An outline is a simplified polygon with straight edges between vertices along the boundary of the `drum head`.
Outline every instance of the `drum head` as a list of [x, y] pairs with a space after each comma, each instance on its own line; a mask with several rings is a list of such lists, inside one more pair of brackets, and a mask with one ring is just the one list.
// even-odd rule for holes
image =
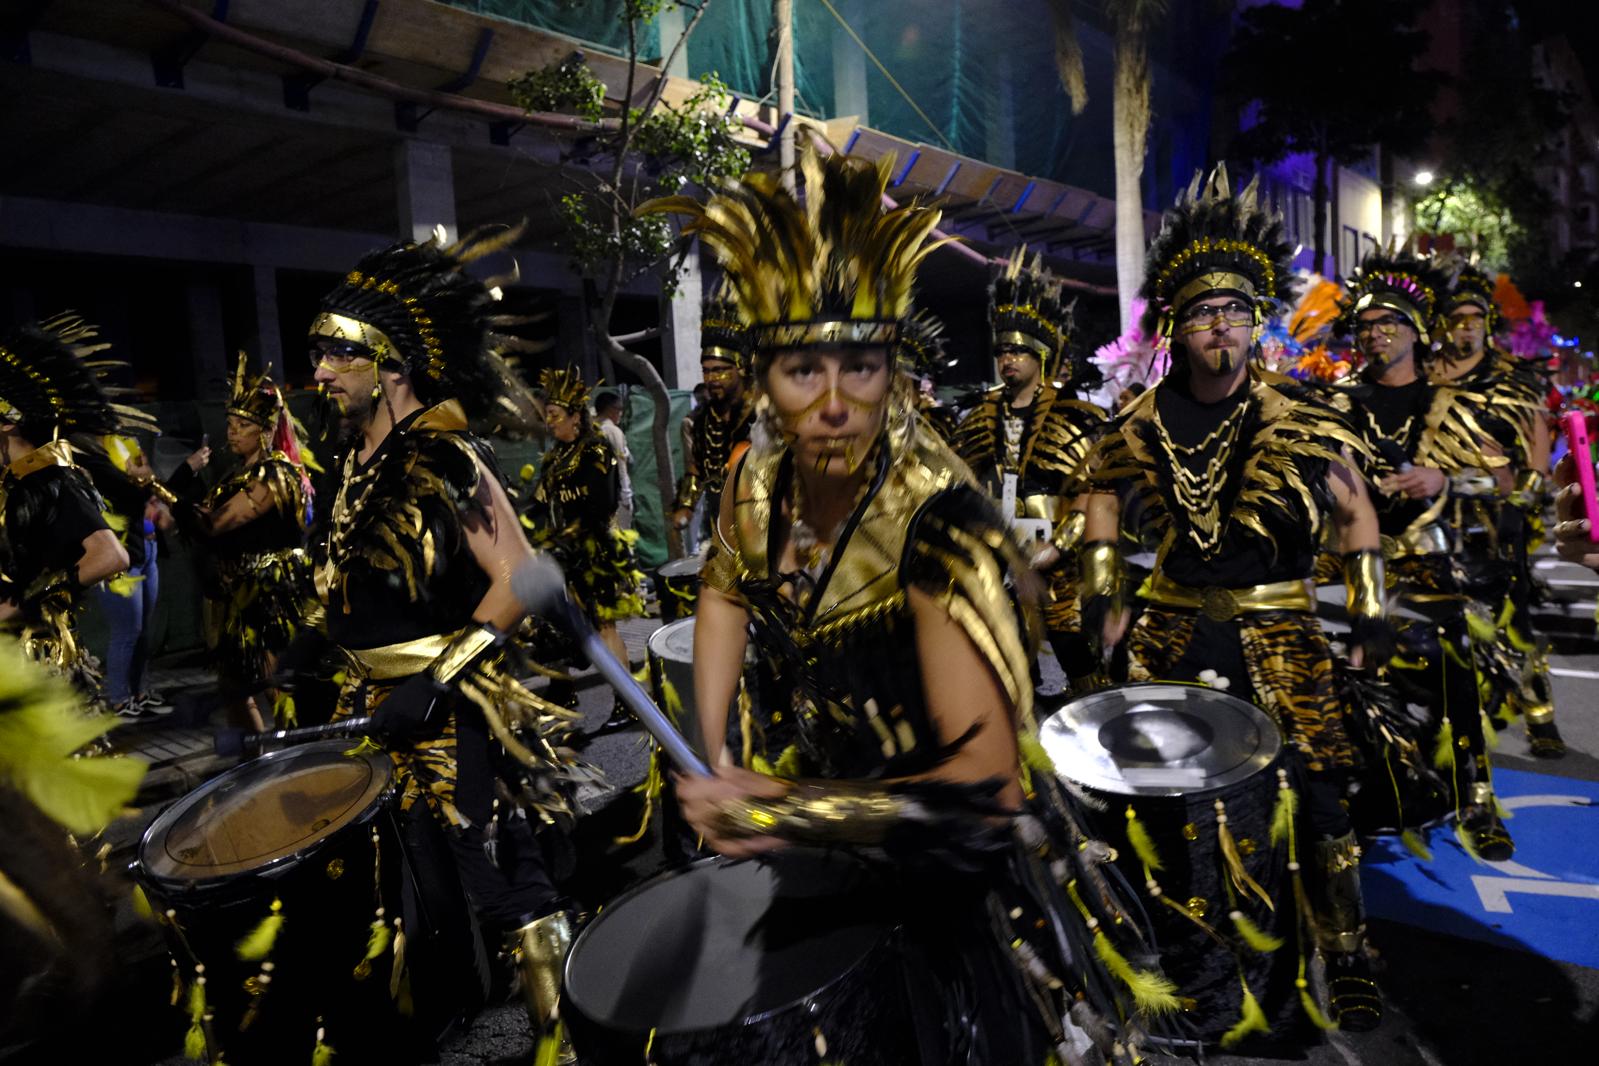
[[1250, 703], [1205, 686], [1151, 683], [1118, 686], [1072, 700], [1043, 724], [1040, 739], [1061, 777], [1095, 790], [1124, 796], [1172, 796], [1230, 786], [1262, 770], [1276, 758], [1282, 747], [1280, 731], [1268, 715]]
[[655, 630], [647, 640], [648, 654], [657, 659], [682, 663], [693, 663], [694, 617], [688, 617], [670, 623]]
[[665, 563], [656, 570], [657, 574], [665, 579], [697, 577], [705, 563], [707, 552], [703, 550], [701, 552]]
[[664, 1034], [692, 1032], [753, 1020], [813, 996], [853, 968], [892, 931], [873, 880], [860, 863], [845, 856], [787, 850], [771, 862], [704, 860], [647, 882], [608, 906], [578, 937], [566, 964], [564, 995], [579, 1013], [613, 1030], [643, 1034], [653, 1028]]
[[144, 875], [171, 888], [194, 888], [291, 863], [323, 840], [365, 817], [382, 801], [390, 780], [391, 763], [381, 752], [347, 756], [351, 741], [334, 739], [274, 752], [238, 766], [182, 798], [154, 821], [141, 842], [138, 860]]

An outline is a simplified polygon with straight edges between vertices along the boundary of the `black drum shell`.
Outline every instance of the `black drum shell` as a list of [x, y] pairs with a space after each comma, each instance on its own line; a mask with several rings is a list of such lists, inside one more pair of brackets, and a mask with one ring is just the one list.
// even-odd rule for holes
[[700, 570], [703, 560], [698, 555], [670, 561], [656, 569], [654, 578], [662, 623], [669, 623], [693, 615], [700, 586]]
[[[814, 1066], [819, 1061], [841, 1061], [853, 1066], [903, 1066], [920, 1061], [896, 930], [889, 916], [887, 897], [864, 878], [856, 892], [812, 897], [806, 918], [821, 928], [845, 918], [876, 928], [874, 944], [856, 958], [842, 961], [833, 975], [808, 993], [726, 1023], [694, 1029], [660, 1029], [651, 1040], [652, 1016], [635, 1005], [617, 1018], [600, 1017], [581, 988], [600, 967], [608, 981], [638, 980], [645, 989], [669, 985], [684, 965], [685, 953], [667, 951], [652, 957], [593, 959], [600, 923], [649, 914], [653, 932], [672, 929], [686, 917], [663, 904], [667, 894], [680, 903], [695, 888], [692, 879], [722, 876], [750, 864], [705, 859], [655, 877], [613, 901], [577, 939], [567, 964], [562, 1013], [583, 1066], [635, 1066], [646, 1059], [661, 1066], [727, 1066], [758, 1063], [764, 1066]], [[840, 862], [865, 867], [841, 856], [790, 849], [781, 854], [782, 877], [806, 885], [836, 874]], [[817, 1032], [825, 1037], [825, 1054], [819, 1054]], [[644, 937], [635, 946], [647, 948]]]

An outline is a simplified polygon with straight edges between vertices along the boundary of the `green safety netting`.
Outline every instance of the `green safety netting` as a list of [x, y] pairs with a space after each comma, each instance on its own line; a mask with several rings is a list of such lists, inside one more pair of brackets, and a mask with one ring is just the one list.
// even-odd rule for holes
[[[793, 0], [797, 107], [802, 114], [826, 118], [855, 110], [851, 102], [834, 98], [834, 53], [852, 63], [864, 60], [870, 127], [1106, 195], [1114, 189], [1111, 118], [1112, 40], [1091, 16], [1101, 5], [1084, 1], [1076, 5], [1090, 100], [1084, 114], [1073, 117], [1056, 73], [1049, 5], [1045, 0], [894, 0]], [[1168, 204], [1176, 186], [1206, 161], [1210, 130], [1210, 74], [1187, 76], [1187, 56], [1208, 57], [1225, 44], [1225, 23], [1210, 4], [1175, 4], [1152, 42], [1154, 123], [1150, 138], [1145, 196], [1147, 206]], [[686, 48], [690, 75], [714, 72], [744, 98], [761, 99], [769, 92], [771, 0], [713, 0]], [[448, 0], [458, 6], [572, 36], [599, 50], [621, 54], [627, 42], [618, 18], [621, 0]], [[640, 56], [654, 59], [661, 51], [659, 33], [647, 26]], [[834, 12], [846, 20], [899, 87], [846, 34]]]

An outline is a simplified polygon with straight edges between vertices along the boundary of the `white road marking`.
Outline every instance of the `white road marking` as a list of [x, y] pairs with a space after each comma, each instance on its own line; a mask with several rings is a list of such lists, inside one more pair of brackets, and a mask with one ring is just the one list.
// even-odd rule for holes
[[1592, 680], [1599, 680], [1599, 671], [1573, 669], [1569, 668], [1550, 668], [1551, 675], [1568, 678]]

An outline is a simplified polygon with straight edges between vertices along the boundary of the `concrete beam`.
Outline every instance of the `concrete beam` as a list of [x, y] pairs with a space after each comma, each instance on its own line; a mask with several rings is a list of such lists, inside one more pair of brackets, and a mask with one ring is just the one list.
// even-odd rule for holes
[[692, 251], [686, 258], [676, 291], [670, 298], [662, 297], [660, 303], [663, 376], [667, 385], [672, 388], [689, 389], [703, 380], [700, 362], [700, 335], [702, 292], [702, 277], [698, 254]]
[[443, 227], [447, 240], [453, 242], [458, 235], [451, 150], [449, 146], [418, 139], [404, 139], [397, 144], [394, 153], [399, 232], [418, 242], [427, 241], [439, 226]]

